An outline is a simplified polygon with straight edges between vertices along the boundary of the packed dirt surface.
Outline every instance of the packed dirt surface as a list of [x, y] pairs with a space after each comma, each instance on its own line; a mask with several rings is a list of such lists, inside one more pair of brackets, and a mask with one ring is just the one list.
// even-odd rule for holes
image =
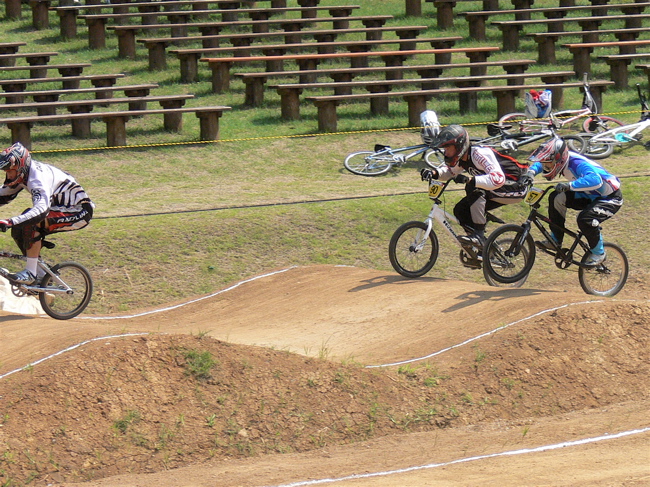
[[209, 296], [125, 316], [83, 316], [67, 321], [0, 311], [0, 485], [102, 486], [109, 487], [314, 485], [369, 486], [637, 486], [650, 485], [650, 356], [650, 291], [644, 278], [632, 279], [616, 298], [600, 299], [583, 294], [575, 282], [565, 289], [507, 289], [433, 278], [408, 280], [393, 274], [351, 267], [314, 266], [282, 269], [255, 277]]

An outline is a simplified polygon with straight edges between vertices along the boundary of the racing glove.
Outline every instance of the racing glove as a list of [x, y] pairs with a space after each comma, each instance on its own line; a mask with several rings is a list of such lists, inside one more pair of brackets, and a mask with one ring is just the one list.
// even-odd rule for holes
[[555, 191], [559, 192], [557, 193], [562, 193], [567, 192], [571, 190], [570, 183], [562, 182], [563, 183], [558, 183], [555, 187]]
[[0, 232], [5, 232], [7, 229], [12, 227], [13, 225], [10, 219], [8, 220], [0, 220]]
[[423, 181], [430, 181], [436, 179], [438, 179], [439, 175], [438, 171], [436, 169], [432, 168], [423, 168], [420, 172], [422, 182]]

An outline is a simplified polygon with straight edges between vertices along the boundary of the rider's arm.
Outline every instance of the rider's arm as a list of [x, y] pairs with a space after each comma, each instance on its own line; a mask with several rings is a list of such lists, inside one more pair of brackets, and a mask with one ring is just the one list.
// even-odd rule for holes
[[50, 203], [52, 196], [53, 177], [51, 172], [42, 170], [42, 165], [36, 165], [33, 160], [30, 177], [26, 186], [32, 197], [32, 207], [21, 215], [12, 217], [11, 221], [13, 225], [18, 225], [28, 223], [35, 223], [44, 219], [47, 215], [50, 209]]
[[471, 149], [472, 164], [479, 170], [485, 173], [474, 176], [476, 188], [491, 190], [497, 189], [504, 185], [506, 181], [505, 175], [492, 150], [488, 148], [483, 148], [478, 147]]
[[534, 163], [530, 165], [528, 171], [533, 177], [541, 173], [543, 170], [542, 164], [539, 162], [534, 162]]
[[569, 167], [570, 171], [575, 177], [575, 179], [569, 183], [571, 191], [582, 192], [593, 191], [599, 189], [603, 184], [603, 180], [596, 168], [587, 162], [576, 158], [570, 160]]
[[447, 181], [453, 178], [462, 172], [464, 170], [459, 166], [452, 168], [445, 165], [442, 165], [437, 168], [438, 174], [438, 179], [441, 181]]

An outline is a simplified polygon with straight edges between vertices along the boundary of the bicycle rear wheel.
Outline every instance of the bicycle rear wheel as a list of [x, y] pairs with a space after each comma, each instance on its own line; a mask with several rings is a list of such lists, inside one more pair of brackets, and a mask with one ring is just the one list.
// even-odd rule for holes
[[522, 227], [514, 224], [507, 224], [500, 227], [490, 234], [484, 245], [483, 252], [483, 272], [487, 283], [491, 285], [495, 282], [505, 284], [512, 284], [520, 281], [524, 282], [531, 270], [535, 261], [536, 251], [532, 237], [528, 234], [518, 249], [516, 243], [521, 240]]
[[582, 127], [584, 132], [591, 133], [601, 133], [616, 127], [625, 125], [622, 121], [608, 116], [593, 116], [585, 119]]
[[424, 160], [427, 165], [432, 168], [436, 168], [443, 164], [444, 164], [444, 156], [439, 152], [435, 150], [428, 150], [425, 154]]
[[375, 152], [369, 151], [360, 151], [348, 155], [344, 161], [344, 167], [354, 174], [364, 176], [377, 176], [387, 173], [391, 168], [393, 164], [393, 158], [389, 155], [379, 155]]
[[420, 221], [411, 221], [400, 226], [394, 233], [389, 244], [389, 259], [395, 271], [405, 277], [412, 278], [420, 277], [427, 273], [434, 265], [437, 259], [439, 252], [439, 246], [437, 236], [433, 230], [426, 236], [427, 225]]
[[[622, 248], [615, 244], [606, 242], [604, 244], [606, 255], [605, 261], [601, 264], [595, 267], [580, 267], [578, 272], [580, 284], [585, 293], [598, 296], [608, 297], [616, 295], [625, 285], [629, 271], [629, 264], [625, 253]], [[583, 262], [587, 259], [588, 253], [583, 258]]]
[[585, 147], [583, 151], [583, 155], [596, 160], [604, 159], [610, 156], [614, 152], [615, 146], [613, 143], [605, 141], [594, 140], [593, 134], [585, 134], [581, 134], [585, 141]]
[[50, 268], [56, 277], [46, 274], [41, 281], [41, 287], [46, 289], [39, 293], [40, 304], [45, 312], [54, 319], [65, 320], [72, 318], [80, 314], [88, 305], [92, 296], [93, 284], [90, 274], [86, 268], [76, 262], [64, 262]]

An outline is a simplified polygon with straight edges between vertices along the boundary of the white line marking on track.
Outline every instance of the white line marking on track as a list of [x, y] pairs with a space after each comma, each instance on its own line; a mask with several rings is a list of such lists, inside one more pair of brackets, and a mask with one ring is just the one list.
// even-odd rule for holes
[[274, 487], [295, 487], [308, 486], [374, 477], [385, 476], [441, 467], [473, 461], [531, 453], [537, 453], [544, 452], [561, 448], [578, 446], [612, 439], [616, 439], [632, 435], [645, 433], [650, 431], [650, 427], [621, 432], [614, 434], [588, 438], [583, 439], [538, 447], [477, 456], [464, 458], [442, 463], [434, 463], [393, 470], [361, 474], [354, 474], [338, 478], [328, 478], [305, 481], [301, 481], [288, 484], [282, 484]]

